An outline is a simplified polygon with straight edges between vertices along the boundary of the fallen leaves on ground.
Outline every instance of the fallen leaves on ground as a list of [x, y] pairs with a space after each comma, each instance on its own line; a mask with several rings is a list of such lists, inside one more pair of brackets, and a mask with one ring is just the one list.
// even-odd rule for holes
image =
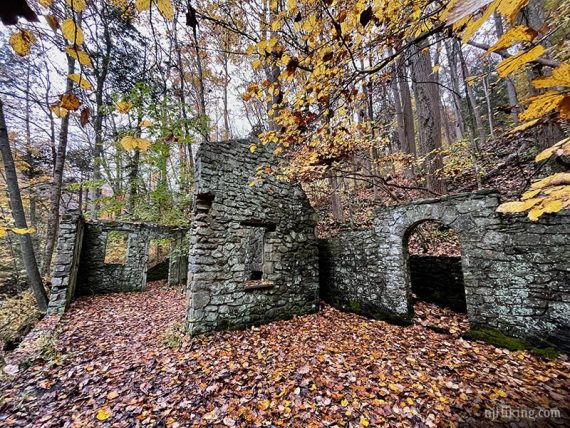
[[0, 407], [0, 425], [5, 426], [94, 426], [245, 427], [268, 426], [304, 427], [456, 426], [462, 421], [475, 426], [483, 419], [484, 410], [507, 406], [529, 409], [560, 409], [563, 418], [548, 421], [563, 425], [569, 401], [569, 364], [564, 360], [546, 361], [525, 352], [512, 352], [477, 342], [468, 342], [454, 335], [438, 334], [419, 324], [403, 327], [372, 320], [324, 306], [319, 313], [234, 332], [220, 332], [207, 337], [190, 338], [176, 335], [184, 318], [185, 300], [181, 291], [154, 284], [145, 292], [84, 297], [76, 300], [61, 321], [56, 356], [37, 361], [11, 380], [3, 380]]

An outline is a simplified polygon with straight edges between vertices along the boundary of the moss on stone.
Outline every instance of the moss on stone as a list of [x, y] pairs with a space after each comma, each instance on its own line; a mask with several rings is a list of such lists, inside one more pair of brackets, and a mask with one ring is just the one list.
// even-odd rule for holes
[[479, 340], [500, 347], [508, 349], [512, 351], [522, 350], [526, 350], [548, 359], [554, 359], [559, 356], [559, 352], [555, 349], [551, 347], [539, 348], [532, 345], [528, 342], [526, 340], [506, 335], [497, 329], [487, 328], [474, 328], [463, 334], [463, 338], [470, 340]]

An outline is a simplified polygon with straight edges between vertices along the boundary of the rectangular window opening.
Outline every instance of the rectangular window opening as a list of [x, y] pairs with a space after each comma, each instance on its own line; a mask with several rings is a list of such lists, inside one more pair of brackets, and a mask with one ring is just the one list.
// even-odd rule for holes
[[121, 265], [125, 265], [128, 251], [128, 232], [122, 231], [108, 231], [106, 238], [106, 242], [104, 263], [106, 264]]
[[259, 281], [263, 280], [264, 245], [266, 227], [247, 227], [248, 232], [245, 251], [245, 258], [246, 280], [251, 281]]

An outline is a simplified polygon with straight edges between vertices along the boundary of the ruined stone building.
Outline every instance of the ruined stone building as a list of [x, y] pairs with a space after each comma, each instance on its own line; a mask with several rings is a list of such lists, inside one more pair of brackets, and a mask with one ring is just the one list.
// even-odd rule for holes
[[[318, 241], [315, 235], [315, 214], [301, 188], [272, 174], [257, 180], [274, 162], [270, 148], [261, 146], [252, 154], [249, 149], [251, 140], [203, 143], [196, 156], [196, 179], [194, 210], [189, 231], [139, 225], [126, 227], [130, 235], [128, 263], [121, 267], [106, 266], [102, 258], [105, 236], [114, 225], [84, 223], [66, 217], [62, 225], [50, 308], [64, 308], [74, 294], [142, 289], [144, 280], [145, 246], [152, 234], [167, 234], [177, 240], [189, 239], [187, 297], [187, 325], [191, 334], [199, 334], [221, 329], [236, 328], [316, 311], [321, 297], [338, 307], [375, 317], [405, 323], [412, 317], [410, 270], [417, 275], [426, 272], [433, 277], [445, 273], [440, 267], [452, 263], [464, 291], [464, 305], [471, 325], [496, 328], [507, 334], [528, 339], [535, 343], [550, 344], [568, 352], [570, 346], [570, 213], [563, 212], [531, 222], [524, 215], [501, 215], [496, 212], [499, 202], [499, 195], [491, 190], [376, 209], [373, 227], [367, 230], [343, 232], [329, 239]], [[457, 260], [410, 260], [406, 245], [407, 238], [416, 225], [433, 219], [456, 231], [461, 245], [461, 258]], [[180, 281], [186, 273], [182, 256], [171, 257], [172, 282]]]

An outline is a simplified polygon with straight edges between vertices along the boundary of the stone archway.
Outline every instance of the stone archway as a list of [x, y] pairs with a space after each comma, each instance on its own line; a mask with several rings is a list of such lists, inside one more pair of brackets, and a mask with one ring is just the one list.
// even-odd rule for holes
[[470, 320], [476, 303], [472, 299], [477, 283], [477, 275], [473, 273], [470, 255], [478, 252], [477, 247], [481, 237], [487, 233], [486, 228], [497, 220], [494, 212], [498, 203], [497, 195], [482, 191], [480, 194], [460, 195], [434, 200], [425, 200], [412, 203], [379, 209], [376, 214], [374, 230], [381, 245], [378, 250], [381, 255], [385, 278], [385, 305], [392, 308], [399, 316], [409, 319], [412, 314], [411, 288], [405, 243], [407, 234], [417, 225], [426, 221], [437, 221], [457, 231], [462, 250], [461, 265], [464, 277], [467, 313]]

